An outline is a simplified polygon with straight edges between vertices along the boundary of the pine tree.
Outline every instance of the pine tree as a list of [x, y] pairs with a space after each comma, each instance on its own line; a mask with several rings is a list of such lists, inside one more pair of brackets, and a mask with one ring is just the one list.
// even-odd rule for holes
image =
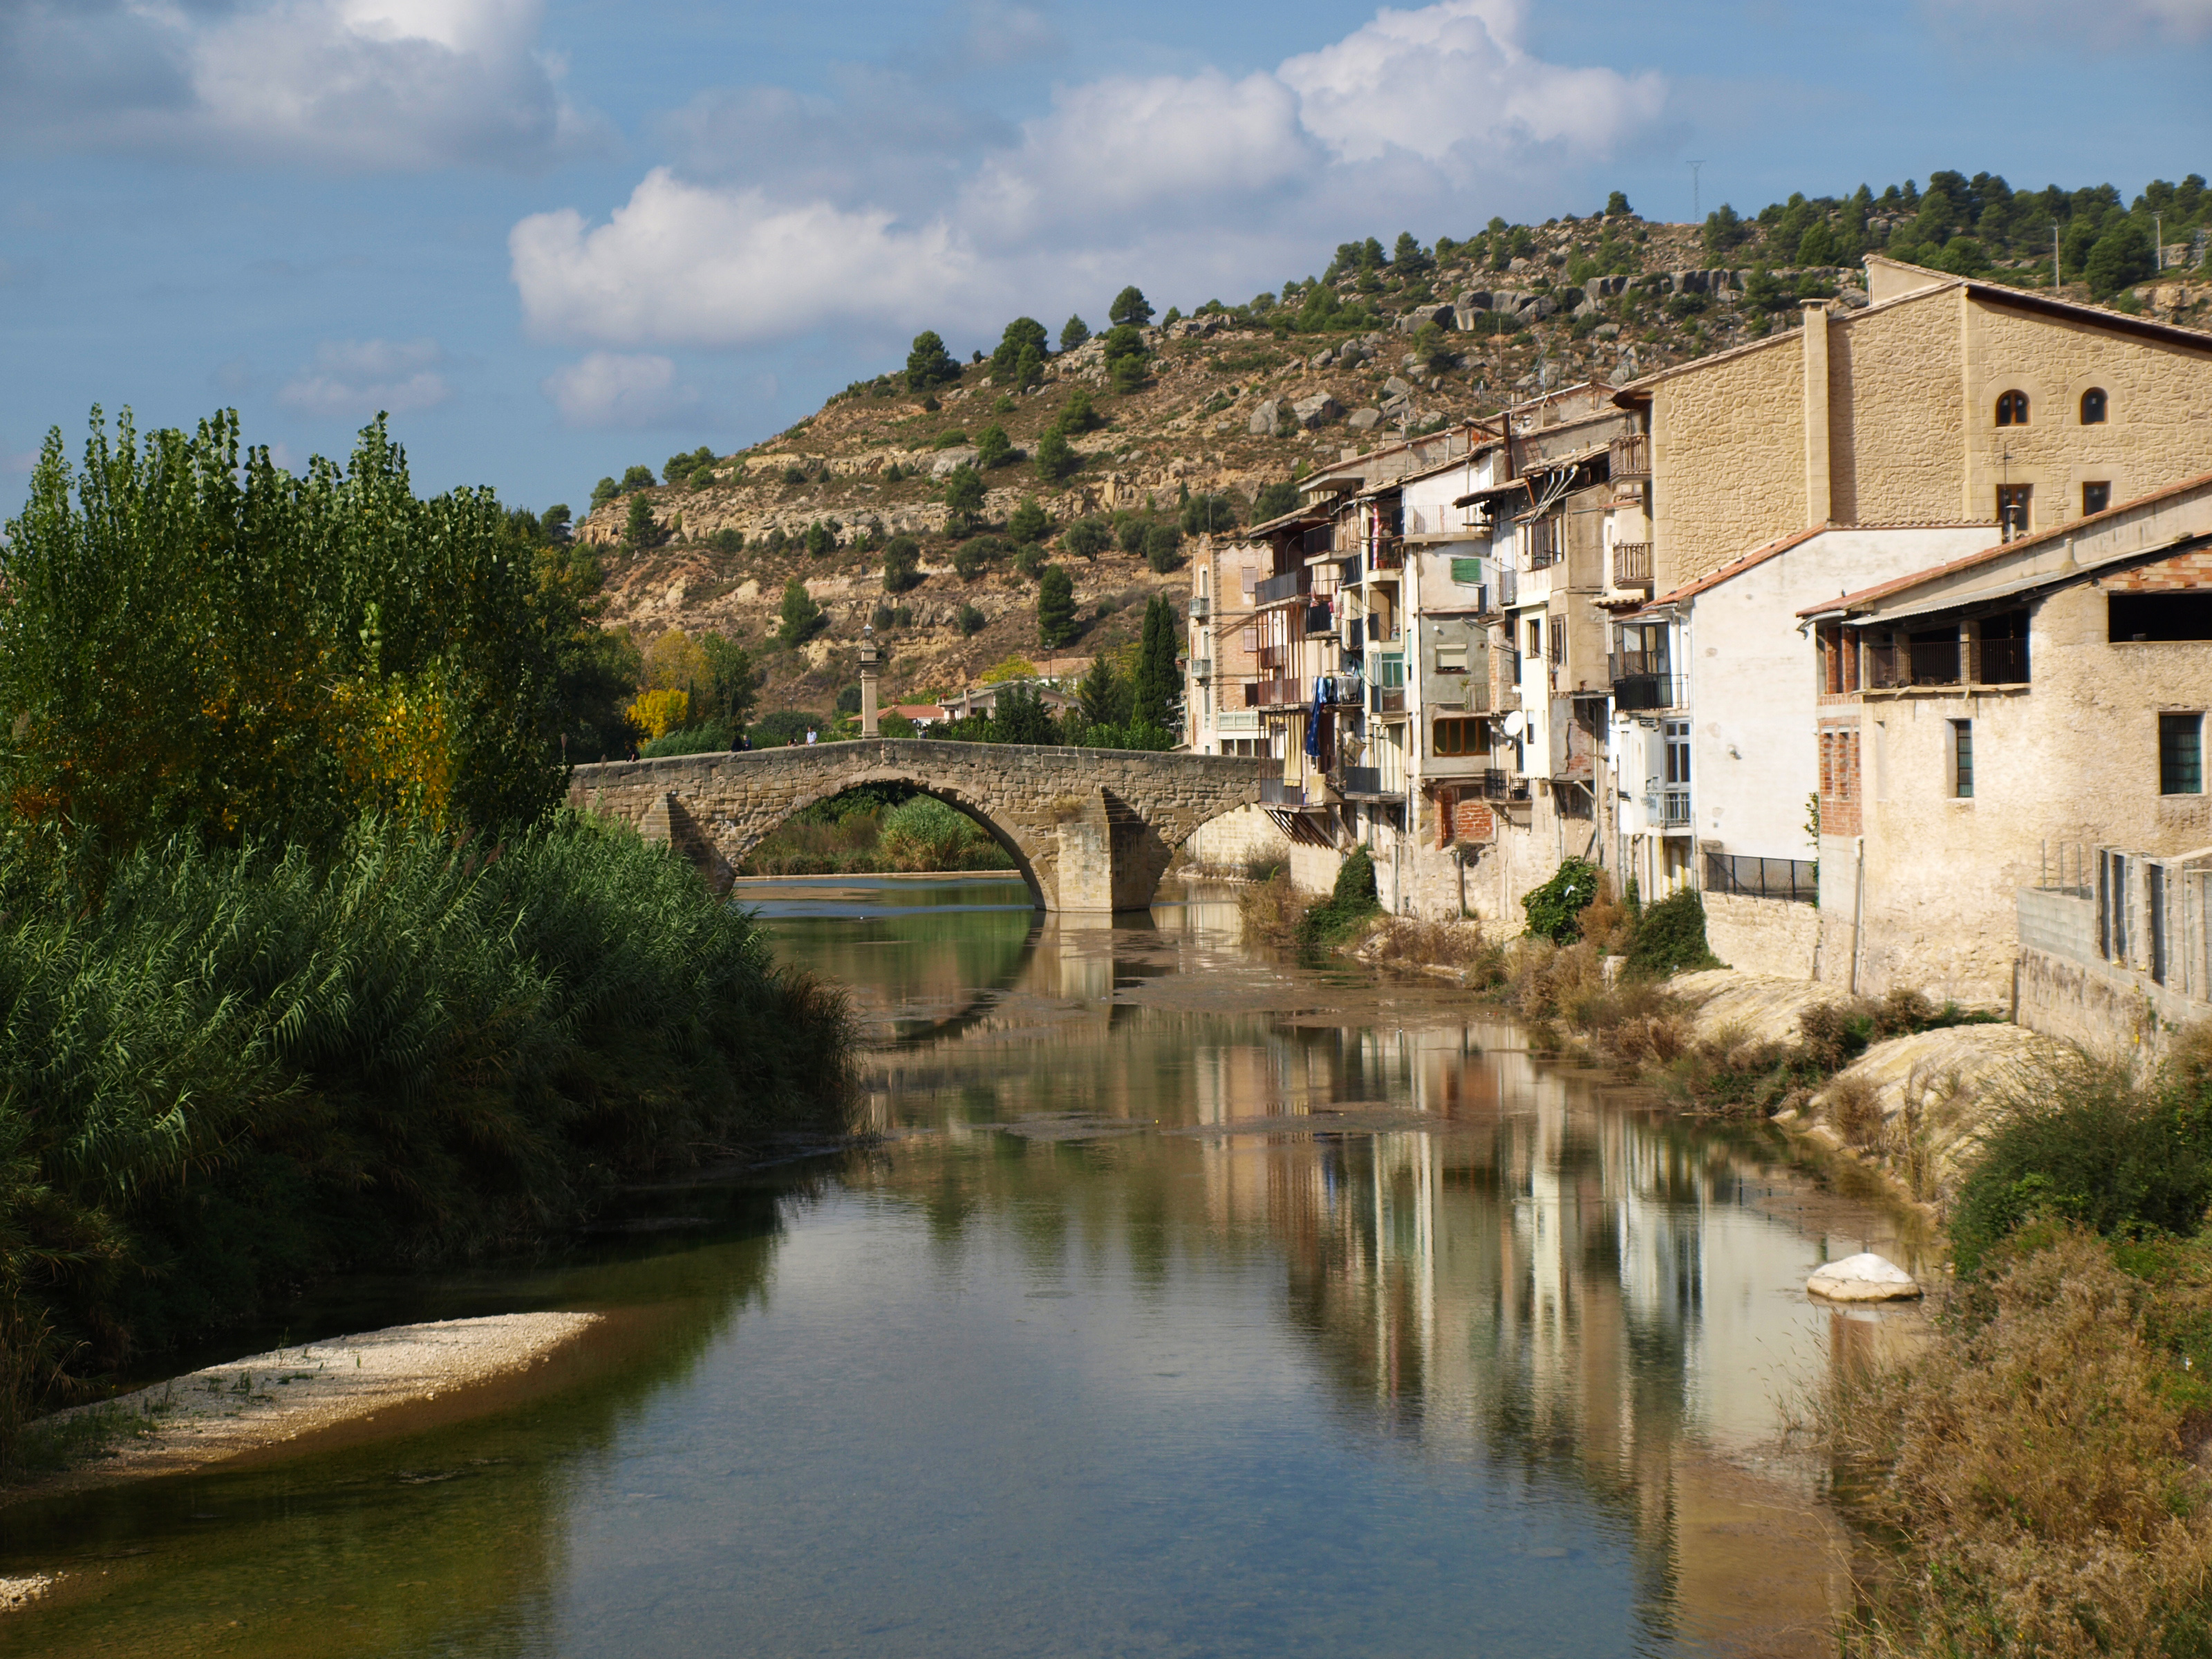
[[940, 336], [933, 331], [925, 331], [914, 339], [906, 367], [906, 380], [910, 391], [927, 392], [938, 386], [952, 383], [960, 378], [961, 368], [949, 354]]
[[1065, 568], [1055, 563], [1044, 568], [1040, 580], [1037, 611], [1040, 641], [1046, 647], [1057, 648], [1070, 642], [1075, 636], [1073, 582]]
[[1109, 322], [1116, 326], [1140, 327], [1150, 323], [1155, 311], [1139, 289], [1132, 285], [1126, 288], [1116, 296], [1109, 308]]
[[820, 629], [825, 620], [818, 603], [812, 600], [803, 581], [794, 577], [787, 582], [781, 601], [780, 636], [787, 646], [796, 646], [803, 643]]

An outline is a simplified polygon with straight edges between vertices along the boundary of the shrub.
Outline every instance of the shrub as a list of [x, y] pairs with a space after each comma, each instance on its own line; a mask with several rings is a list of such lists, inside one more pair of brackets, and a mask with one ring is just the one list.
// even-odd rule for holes
[[1068, 393], [1054, 423], [1054, 428], [1066, 434], [1078, 434], [1093, 430], [1104, 424], [1103, 417], [1097, 414], [1089, 392], [1085, 387], [1078, 386]]
[[977, 462], [981, 468], [990, 469], [1003, 465], [1014, 458], [1015, 450], [1003, 427], [994, 423], [983, 428], [976, 438]]
[[626, 469], [621, 481], [620, 488], [622, 494], [653, 488], [656, 481], [652, 469], [642, 465], [634, 465]]
[[1172, 525], [1157, 524], [1149, 527], [1145, 536], [1144, 552], [1149, 567], [1157, 574], [1165, 574], [1177, 568], [1182, 562], [1180, 551], [1181, 533]]
[[955, 627], [963, 636], [971, 636], [988, 625], [988, 619], [979, 609], [971, 604], [964, 603], [958, 607], [955, 618]]
[[1598, 896], [1601, 872], [1587, 860], [1571, 857], [1564, 860], [1549, 881], [1523, 896], [1521, 902], [1528, 920], [1528, 933], [1564, 945], [1580, 939], [1582, 914]]
[[1287, 869], [1279, 867], [1266, 879], [1258, 881], [1238, 894], [1238, 908], [1245, 934], [1263, 943], [1282, 947], [1296, 944], [1301, 936], [1304, 918], [1314, 902], [1292, 884]]
[[1306, 910], [1298, 928], [1299, 942], [1310, 946], [1329, 944], [1342, 939], [1380, 911], [1374, 864], [1368, 848], [1357, 845], [1340, 867], [1329, 900]]
[[788, 486], [800, 486], [811, 482], [811, 476], [805, 466], [793, 463], [786, 467], [781, 476], [781, 482]]
[[1033, 542], [1017, 546], [1013, 556], [1013, 568], [1019, 576], [1025, 580], [1036, 580], [1045, 567], [1046, 561], [1043, 549]]
[[1058, 483], [1080, 468], [1081, 458], [1058, 429], [1049, 429], [1040, 439], [1035, 456], [1035, 465], [1039, 479], [1048, 483]]
[[714, 532], [708, 539], [708, 545], [712, 550], [721, 554], [733, 556], [743, 552], [746, 538], [744, 532], [732, 527], [726, 527]]
[[719, 718], [668, 732], [639, 746], [640, 757], [649, 758], [719, 751], [729, 749], [732, 733], [732, 722]]
[[2039, 1218], [2121, 1239], [2196, 1232], [2212, 1206], [2212, 1089], [2172, 1066], [2140, 1084], [2123, 1064], [2074, 1055], [2002, 1097], [2002, 1119], [1961, 1189], [1949, 1227], [1960, 1274], [1973, 1274], [1997, 1244], [2024, 1223]]
[[964, 580], [974, 580], [1006, 557], [1009, 549], [1002, 538], [991, 534], [974, 538], [960, 545], [954, 552], [952, 562], [956, 573]]
[[1098, 556], [1114, 544], [1113, 532], [1106, 523], [1093, 517], [1079, 521], [1069, 528], [1062, 539], [1069, 551], [1089, 561], [1095, 561]]
[[1262, 486], [1254, 498], [1252, 514], [1255, 523], [1263, 523], [1293, 511], [1300, 505], [1298, 490], [1295, 483], [1288, 480], [1279, 480]]
[[1016, 508], [1009, 519], [1007, 527], [1009, 535], [1018, 543], [1042, 543], [1051, 528], [1051, 520], [1042, 507], [1032, 498], [1025, 498]]
[[938, 434], [930, 446], [934, 450], [944, 450], [968, 446], [970, 441], [967, 433], [960, 428], [949, 428]]
[[786, 646], [795, 647], [804, 643], [827, 625], [827, 619], [817, 603], [811, 599], [804, 582], [794, 576], [787, 584], [780, 606], [780, 638]]
[[979, 824], [946, 803], [927, 795], [918, 795], [884, 813], [879, 826], [878, 844], [884, 861], [894, 869], [912, 872], [1010, 867], [1011, 860]]
[[1663, 978], [1681, 971], [1720, 966], [1707, 945], [1702, 897], [1695, 889], [1686, 886], [1644, 909], [1628, 956], [1627, 969], [1632, 975], [1651, 979]]
[[810, 523], [805, 534], [805, 547], [809, 556], [817, 558], [823, 556], [834, 550], [836, 545], [836, 532], [826, 524], [819, 520]]

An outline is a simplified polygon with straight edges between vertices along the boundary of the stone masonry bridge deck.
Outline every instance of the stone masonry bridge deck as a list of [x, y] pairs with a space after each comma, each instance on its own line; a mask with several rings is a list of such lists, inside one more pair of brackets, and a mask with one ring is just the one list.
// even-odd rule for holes
[[755, 845], [793, 814], [857, 785], [907, 782], [971, 814], [1010, 853], [1040, 907], [1052, 911], [1099, 912], [1146, 908], [1176, 848], [1204, 823], [1258, 799], [1260, 763], [1244, 757], [908, 739], [866, 739], [798, 747], [582, 765], [573, 769], [570, 804], [628, 821], [649, 839], [666, 842], [696, 863], [717, 892], [728, 889], [738, 865]]

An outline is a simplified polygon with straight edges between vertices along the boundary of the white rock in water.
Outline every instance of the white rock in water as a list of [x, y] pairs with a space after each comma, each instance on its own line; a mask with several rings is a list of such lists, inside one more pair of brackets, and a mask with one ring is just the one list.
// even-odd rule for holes
[[1913, 1298], [1923, 1294], [1913, 1278], [1878, 1254], [1864, 1253], [1822, 1266], [1807, 1280], [1808, 1291], [1832, 1300], [1855, 1302]]

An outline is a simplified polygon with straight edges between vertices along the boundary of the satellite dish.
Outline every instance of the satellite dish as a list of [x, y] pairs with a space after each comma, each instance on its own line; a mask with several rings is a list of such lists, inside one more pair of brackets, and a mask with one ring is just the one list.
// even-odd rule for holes
[[1522, 711], [1516, 710], [1507, 714], [1501, 723], [1504, 731], [1508, 737], [1518, 737], [1523, 730], [1525, 721]]

